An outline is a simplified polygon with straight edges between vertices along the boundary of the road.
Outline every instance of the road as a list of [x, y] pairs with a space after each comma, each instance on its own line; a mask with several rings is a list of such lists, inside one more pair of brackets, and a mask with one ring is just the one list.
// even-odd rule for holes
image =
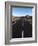
[[32, 24], [30, 24], [27, 20], [26, 22], [23, 18], [19, 20], [13, 24], [12, 25], [12, 38], [23, 38], [28, 37], [32, 37]]

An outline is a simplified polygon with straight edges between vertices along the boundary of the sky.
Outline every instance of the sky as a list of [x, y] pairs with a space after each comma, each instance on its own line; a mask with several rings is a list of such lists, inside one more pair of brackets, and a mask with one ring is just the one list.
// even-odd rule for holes
[[26, 16], [27, 15], [32, 16], [32, 8], [30, 7], [21, 8], [23, 7], [12, 7], [12, 16], [18, 16], [18, 17], [22, 16]]

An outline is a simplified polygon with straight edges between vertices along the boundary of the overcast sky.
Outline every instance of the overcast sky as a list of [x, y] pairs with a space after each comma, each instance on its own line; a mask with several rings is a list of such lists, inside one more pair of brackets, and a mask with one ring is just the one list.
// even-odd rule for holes
[[27, 15], [32, 16], [32, 8], [29, 7], [28, 9], [28, 7], [26, 8], [14, 7], [12, 7], [12, 15], [14, 16], [18, 16], [18, 17], [22, 16], [26, 16]]

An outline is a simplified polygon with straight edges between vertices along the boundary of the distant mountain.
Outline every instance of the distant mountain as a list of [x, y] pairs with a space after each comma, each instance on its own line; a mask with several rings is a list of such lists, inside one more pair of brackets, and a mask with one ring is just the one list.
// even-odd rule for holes
[[21, 18], [27, 20], [28, 18], [28, 21], [32, 21], [32, 16], [26, 15], [27, 16], [22, 16], [20, 17], [16, 16], [12, 16], [12, 21], [20, 20]]

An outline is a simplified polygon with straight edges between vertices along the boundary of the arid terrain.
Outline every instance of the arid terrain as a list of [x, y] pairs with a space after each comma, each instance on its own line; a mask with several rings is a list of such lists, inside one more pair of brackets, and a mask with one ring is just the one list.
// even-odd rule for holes
[[18, 17], [12, 16], [12, 22], [15, 22], [20, 20], [21, 19], [27, 21], [32, 24], [32, 16], [26, 16]]

